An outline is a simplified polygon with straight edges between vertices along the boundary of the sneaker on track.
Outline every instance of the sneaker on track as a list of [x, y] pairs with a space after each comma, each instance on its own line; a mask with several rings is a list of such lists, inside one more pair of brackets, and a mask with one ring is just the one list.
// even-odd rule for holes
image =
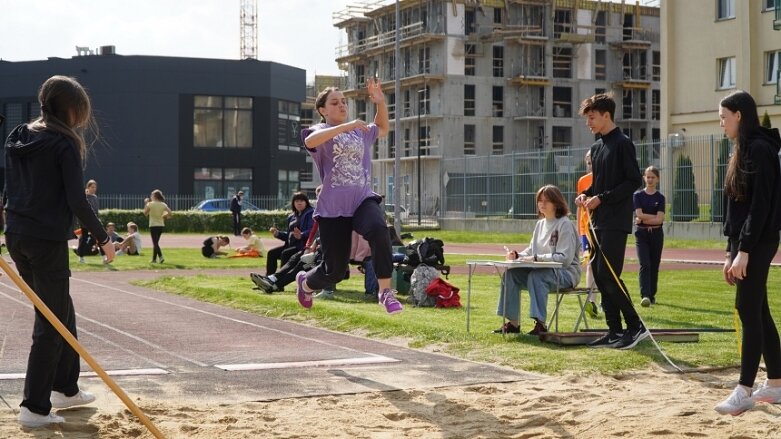
[[746, 390], [743, 386], [737, 385], [729, 397], [714, 407], [714, 410], [723, 415], [730, 414], [728, 415], [736, 416], [750, 409], [754, 406], [754, 400], [752, 399], [751, 392]]
[[640, 303], [642, 307], [650, 307], [652, 303], [651, 299], [648, 297], [643, 297]]

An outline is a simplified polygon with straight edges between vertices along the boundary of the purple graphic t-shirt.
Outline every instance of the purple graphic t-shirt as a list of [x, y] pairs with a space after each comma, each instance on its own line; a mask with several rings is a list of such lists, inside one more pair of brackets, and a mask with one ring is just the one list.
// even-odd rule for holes
[[[367, 198], [379, 196], [371, 190], [371, 147], [378, 137], [379, 129], [375, 123], [367, 124], [369, 130], [365, 132], [357, 129], [337, 135], [332, 139], [314, 148], [306, 148], [317, 166], [323, 186], [315, 209], [314, 216], [327, 218], [346, 217], [352, 217], [358, 206]], [[301, 131], [302, 142], [314, 131], [332, 127], [323, 122]]]

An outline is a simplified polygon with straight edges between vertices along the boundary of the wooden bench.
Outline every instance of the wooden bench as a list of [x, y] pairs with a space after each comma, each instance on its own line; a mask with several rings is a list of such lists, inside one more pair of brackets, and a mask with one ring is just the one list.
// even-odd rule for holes
[[580, 288], [576, 287], [554, 290], [550, 291], [549, 294], [556, 296], [556, 300], [554, 310], [547, 325], [548, 331], [555, 332], [559, 332], [558, 325], [559, 313], [563, 299], [568, 296], [573, 296], [577, 297], [579, 305], [579, 314], [574, 327], [573, 332], [578, 332], [581, 322], [583, 322], [587, 330], [589, 327], [586, 310], [588, 303], [587, 297], [590, 292], [589, 288]]

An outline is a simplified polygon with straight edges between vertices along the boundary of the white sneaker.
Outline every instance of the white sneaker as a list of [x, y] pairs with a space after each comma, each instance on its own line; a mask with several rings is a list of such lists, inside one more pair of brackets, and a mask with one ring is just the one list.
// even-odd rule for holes
[[24, 427], [31, 428], [46, 426], [52, 424], [61, 424], [65, 422], [64, 418], [51, 412], [47, 415], [42, 415], [31, 412], [27, 407], [21, 406], [18, 418], [19, 423]]
[[770, 403], [774, 404], [781, 403], [781, 387], [769, 387], [767, 379], [760, 388], [753, 393], [752, 398], [755, 402], [763, 402]]
[[96, 400], [95, 394], [81, 390], [77, 394], [70, 397], [67, 396], [63, 393], [55, 391], [51, 392], [50, 400], [53, 408], [61, 409], [89, 404]]
[[120, 256], [124, 254], [124, 251], [123, 250], [119, 250], [115, 252], [115, 256]]
[[723, 415], [730, 414], [728, 415], [736, 416], [750, 409], [754, 406], [754, 401], [751, 396], [751, 391], [747, 391], [743, 386], [737, 385], [729, 397], [714, 407], [714, 410]]
[[85, 261], [84, 257], [79, 257], [79, 258], [78, 262], [81, 263], [85, 263]]

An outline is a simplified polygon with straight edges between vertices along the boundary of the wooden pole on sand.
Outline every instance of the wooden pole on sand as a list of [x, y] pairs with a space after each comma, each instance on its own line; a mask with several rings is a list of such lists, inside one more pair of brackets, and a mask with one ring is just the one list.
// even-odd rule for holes
[[140, 409], [114, 381], [61, 322], [21, 277], [9, 265], [4, 258], [0, 257], [0, 267], [25, 295], [53, 326], [66, 341], [86, 362], [100, 377], [111, 390], [118, 396], [131, 412], [139, 418], [139, 419], [156, 438], [161, 439], [165, 439], [164, 435], [157, 429]]

